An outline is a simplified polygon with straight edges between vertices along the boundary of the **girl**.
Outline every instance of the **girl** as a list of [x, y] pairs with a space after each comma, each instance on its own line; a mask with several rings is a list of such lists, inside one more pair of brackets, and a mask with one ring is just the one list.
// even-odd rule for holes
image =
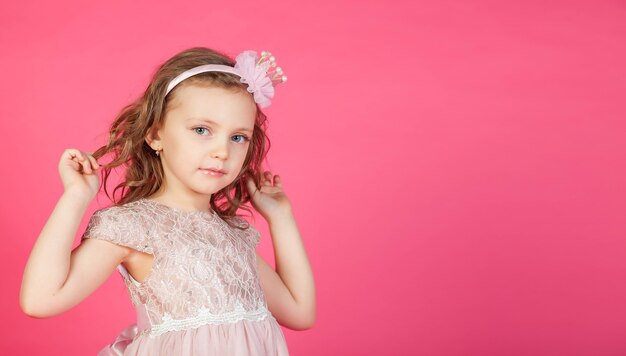
[[[288, 350], [279, 323], [291, 329], [302, 330], [312, 327], [315, 319], [315, 289], [312, 271], [281, 178], [260, 168], [266, 153], [266, 117], [260, 109], [270, 104], [275, 85], [286, 80], [270, 53], [264, 52], [259, 60], [255, 51], [243, 51], [235, 60], [208, 48], [192, 48], [178, 54], [160, 66], [142, 98], [122, 110], [112, 125], [108, 143], [91, 154], [74, 149], [66, 149], [60, 158], [59, 169], [64, 191], [34, 246], [25, 269], [20, 295], [20, 306], [27, 315], [40, 318], [53, 316], [72, 308], [100, 286], [116, 268], [121, 273], [137, 312], [137, 323], [130, 326], [98, 355], [288, 355]], [[276, 261], [276, 271], [255, 252], [261, 233], [235, 213], [248, 201], [267, 221], [271, 232]], [[79, 246], [71, 250], [73, 239], [86, 209], [99, 190], [102, 173], [102, 188], [116, 205], [96, 211], [90, 219]], [[112, 169], [123, 165], [127, 168], [125, 178], [114, 190], [112, 199], [105, 185]], [[108, 154], [114, 158], [102, 166], [98, 159]]]

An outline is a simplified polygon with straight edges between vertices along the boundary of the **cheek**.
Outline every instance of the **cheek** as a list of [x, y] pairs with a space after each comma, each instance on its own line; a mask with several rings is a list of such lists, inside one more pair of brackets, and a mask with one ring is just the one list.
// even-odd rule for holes
[[243, 163], [248, 155], [249, 147], [251, 145], [247, 145], [238, 150], [237, 155], [237, 161], [240, 162], [240, 166], [244, 165], [243, 164]]
[[235, 177], [240, 172], [246, 159], [247, 153], [248, 148], [247, 147], [243, 149], [239, 149], [233, 152], [232, 151], [231, 160], [232, 170]]
[[239, 144], [241, 145], [234, 146], [231, 152], [231, 154], [234, 156], [232, 157], [237, 159], [237, 161], [242, 161], [246, 159], [246, 154], [248, 154], [248, 145], [243, 145]]

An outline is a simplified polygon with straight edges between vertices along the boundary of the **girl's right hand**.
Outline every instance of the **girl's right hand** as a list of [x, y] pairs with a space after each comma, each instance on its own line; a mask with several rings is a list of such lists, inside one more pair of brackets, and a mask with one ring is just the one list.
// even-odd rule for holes
[[94, 198], [98, 192], [99, 188], [99, 179], [98, 174], [100, 166], [92, 155], [88, 152], [82, 152], [77, 149], [69, 148], [64, 151], [59, 162], [59, 171], [65, 192], [71, 191], [88, 198], [90, 200]]

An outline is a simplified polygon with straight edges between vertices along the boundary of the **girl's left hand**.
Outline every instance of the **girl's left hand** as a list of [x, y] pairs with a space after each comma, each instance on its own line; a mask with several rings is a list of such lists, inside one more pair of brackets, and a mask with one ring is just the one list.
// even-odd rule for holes
[[253, 178], [247, 178], [246, 184], [251, 197], [251, 202], [253, 206], [266, 220], [270, 220], [274, 216], [291, 213], [291, 204], [283, 190], [282, 181], [279, 175], [272, 175], [270, 171], [265, 171], [263, 177], [260, 188], [256, 188]]

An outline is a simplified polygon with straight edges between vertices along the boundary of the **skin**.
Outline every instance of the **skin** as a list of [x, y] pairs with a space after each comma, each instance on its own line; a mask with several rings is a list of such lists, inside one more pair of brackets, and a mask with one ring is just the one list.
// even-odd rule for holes
[[[72, 244], [78, 228], [88, 206], [98, 192], [99, 184], [98, 171], [100, 167], [91, 153], [72, 148], [64, 150], [59, 163], [59, 173], [64, 187], [64, 191], [35, 243], [25, 269], [20, 294], [20, 306], [25, 314], [39, 318], [50, 317], [66, 311], [78, 304], [99, 287], [121, 263], [135, 279], [141, 282], [151, 269], [154, 256], [100, 239], [86, 239], [72, 251]], [[166, 114], [163, 126], [152, 131], [145, 140], [154, 149], [160, 151], [160, 158], [164, 168], [165, 182], [159, 191], [149, 198], [182, 210], [207, 210], [211, 195], [231, 183], [238, 175], [242, 167], [249, 144], [244, 136], [251, 137], [256, 113], [256, 106], [251, 95], [244, 91], [234, 92], [220, 88], [186, 85], [177, 89], [171, 106]], [[257, 266], [261, 285], [270, 311], [281, 325], [294, 330], [308, 329], [314, 325], [316, 311], [314, 279], [308, 258], [292, 210], [292, 206], [284, 191], [281, 177], [267, 170], [260, 188], [251, 180], [246, 181], [253, 208], [268, 222], [274, 250], [276, 269], [272, 268], [257, 252]], [[201, 168], [216, 167], [226, 170], [226, 174], [220, 177], [205, 175]], [[202, 118], [208, 118], [215, 123], [204, 122]]]

